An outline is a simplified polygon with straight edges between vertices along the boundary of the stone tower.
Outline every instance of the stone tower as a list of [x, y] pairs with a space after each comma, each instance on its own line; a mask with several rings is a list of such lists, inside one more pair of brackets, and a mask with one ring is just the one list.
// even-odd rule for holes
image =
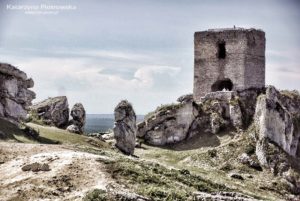
[[265, 86], [265, 34], [262, 30], [252, 29], [233, 28], [231, 29], [213, 29], [205, 31], [195, 32], [194, 37], [194, 100], [199, 102], [201, 97], [210, 92], [226, 90], [240, 90], [253, 87], [260, 88]]

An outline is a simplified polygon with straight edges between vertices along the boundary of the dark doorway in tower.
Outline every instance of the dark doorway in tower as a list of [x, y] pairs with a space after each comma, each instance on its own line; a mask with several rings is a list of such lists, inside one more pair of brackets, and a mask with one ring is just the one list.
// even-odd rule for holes
[[216, 81], [212, 86], [211, 89], [213, 92], [218, 91], [231, 91], [233, 87], [233, 84], [231, 80], [227, 78], [225, 79]]

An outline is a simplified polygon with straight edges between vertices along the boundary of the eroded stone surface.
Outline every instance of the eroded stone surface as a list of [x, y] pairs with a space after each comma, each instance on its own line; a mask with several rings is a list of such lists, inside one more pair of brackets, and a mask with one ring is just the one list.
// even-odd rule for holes
[[265, 167], [271, 169], [274, 175], [281, 175], [288, 171], [291, 165], [288, 155], [294, 157], [299, 157], [299, 152], [300, 148], [299, 144], [300, 132], [300, 108], [298, 107], [300, 103], [300, 97], [298, 93], [285, 91], [284, 93], [277, 90], [272, 86], [266, 87], [266, 93], [259, 96], [257, 100], [254, 120], [254, 124], [256, 136], [256, 154], [260, 164]]
[[126, 100], [122, 100], [116, 107], [114, 111], [115, 121], [115, 125], [113, 129], [114, 133], [114, 136], [116, 140], [116, 147], [126, 154], [132, 155], [134, 152], [135, 145], [136, 141], [136, 115], [131, 104]]
[[31, 111], [36, 114], [38, 118], [48, 125], [53, 125], [60, 128], [64, 128], [68, 123], [69, 118], [69, 114], [68, 101], [66, 96], [58, 96], [60, 97], [49, 98], [45, 100], [35, 104], [31, 107]]
[[[208, 94], [203, 98], [201, 102], [194, 102], [192, 99], [188, 98], [189, 101], [180, 101], [181, 103], [163, 106], [159, 108], [155, 111], [142, 122], [138, 124], [138, 129], [137, 136], [144, 138], [147, 143], [157, 145], [173, 144], [202, 133], [204, 132], [215, 134], [231, 126], [238, 128], [242, 127], [241, 112], [239, 105], [235, 92], [215, 92]], [[187, 96], [183, 96], [180, 100], [185, 100]]]
[[[256, 107], [256, 111], [254, 120], [258, 135], [258, 139], [262, 144], [265, 139], [267, 139], [275, 143], [291, 156], [295, 156], [297, 152], [300, 134], [300, 129], [296, 126], [300, 119], [295, 115], [300, 113], [300, 108], [290, 108], [285, 106], [286, 102], [290, 102], [289, 97], [284, 97], [273, 87], [271, 86], [266, 89], [266, 94], [260, 96], [257, 101]], [[291, 113], [290, 110], [299, 110], [295, 114]], [[260, 157], [261, 162], [264, 160]]]
[[177, 100], [178, 102], [183, 103], [189, 103], [194, 101], [193, 98], [193, 94], [188, 94], [186, 95], [180, 96]]
[[17, 122], [26, 118], [28, 107], [31, 106], [32, 102], [36, 95], [33, 91], [28, 89], [34, 87], [34, 83], [32, 79], [27, 79], [26, 73], [9, 64], [4, 63], [0, 63], [0, 117], [6, 118], [12, 122]]
[[300, 95], [295, 92], [280, 92], [271, 86], [266, 88], [250, 89], [233, 92], [212, 92], [201, 98], [201, 102], [184, 102], [160, 107], [155, 111], [146, 117], [144, 121], [138, 124], [138, 129], [137, 136], [143, 138], [148, 144], [158, 145], [173, 144], [184, 140], [196, 135], [201, 135], [202, 132], [216, 134], [227, 129], [246, 129], [254, 122], [258, 135], [256, 151], [261, 164], [267, 164], [264, 148], [269, 147], [265, 144], [266, 139], [275, 143], [291, 156], [300, 156], [299, 140], [300, 134]]
[[83, 133], [86, 120], [86, 113], [84, 108], [82, 104], [80, 103], [76, 103], [73, 107], [71, 111], [72, 120], [71, 120], [69, 124], [70, 124], [67, 128], [68, 131], [75, 133], [81, 134]]

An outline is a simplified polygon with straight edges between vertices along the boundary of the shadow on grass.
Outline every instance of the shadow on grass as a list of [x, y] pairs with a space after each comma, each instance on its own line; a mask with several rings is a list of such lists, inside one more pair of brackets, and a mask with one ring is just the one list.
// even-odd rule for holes
[[159, 147], [159, 148], [171, 150], [176, 151], [184, 151], [191, 150], [208, 147], [218, 147], [221, 143], [219, 137], [222, 137], [226, 135], [230, 135], [230, 132], [228, 131], [224, 131], [218, 134], [207, 133], [203, 132], [189, 138], [177, 143], [173, 144], [166, 145], [162, 146], [156, 146], [145, 143], [146, 144], [149, 146]]
[[162, 148], [164, 148], [176, 151], [181, 151], [197, 149], [205, 147], [216, 147], [220, 145], [220, 141], [217, 136], [218, 135], [207, 133], [201, 133], [201, 134], [193, 136], [190, 138], [177, 143], [172, 145], [168, 145], [164, 147]]
[[43, 137], [39, 136], [34, 137], [27, 134], [24, 129], [19, 128], [18, 126], [6, 120], [0, 118], [0, 140], [14, 140], [21, 143], [24, 142], [16, 138], [17, 136], [21, 136], [29, 140], [38, 142], [44, 144], [60, 144], [60, 142]]
[[39, 136], [36, 138], [34, 139], [40, 143], [45, 144], [63, 144], [59, 141], [53, 140], [43, 137]]
[[22, 134], [22, 132], [17, 126], [10, 122], [0, 118], [0, 140], [16, 140], [16, 137], [15, 139], [14, 134]]

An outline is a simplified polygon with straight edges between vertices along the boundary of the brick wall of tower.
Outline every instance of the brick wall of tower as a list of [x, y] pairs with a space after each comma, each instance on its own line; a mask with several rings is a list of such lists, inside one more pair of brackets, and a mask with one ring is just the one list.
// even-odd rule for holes
[[[233, 84], [233, 90], [237, 90], [252, 87], [261, 87], [265, 85], [265, 36], [263, 31], [252, 29], [227, 29], [223, 30], [210, 30], [195, 33], [194, 38], [194, 97], [197, 102], [207, 93], [212, 92], [212, 85], [219, 80], [230, 79]], [[226, 58], [218, 58], [218, 43], [225, 43], [226, 53]]]

